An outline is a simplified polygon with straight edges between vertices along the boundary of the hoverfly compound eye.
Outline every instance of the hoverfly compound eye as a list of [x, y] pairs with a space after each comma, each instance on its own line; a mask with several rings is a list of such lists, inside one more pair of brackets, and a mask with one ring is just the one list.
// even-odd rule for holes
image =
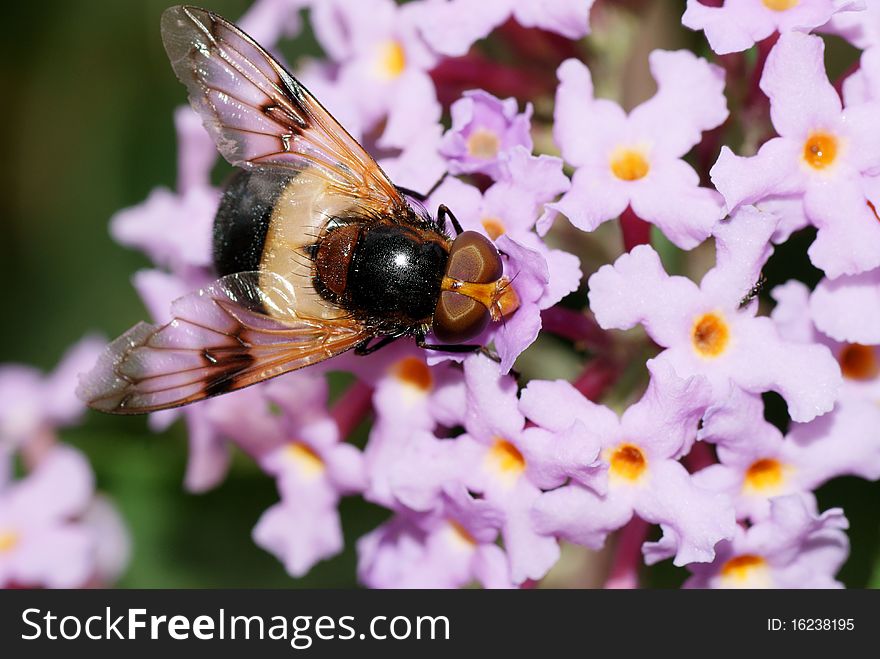
[[454, 241], [450, 249], [450, 254], [447, 266], [446, 276], [459, 281], [473, 283], [487, 283], [497, 281], [503, 275], [503, 265], [499, 254], [494, 244], [481, 234], [473, 231], [464, 231]]
[[503, 272], [503, 266], [499, 253], [492, 242], [477, 232], [465, 231], [456, 238], [451, 247], [441, 294], [433, 317], [433, 330], [438, 339], [446, 343], [462, 343], [479, 335], [493, 318], [491, 311]]
[[454, 293], [450, 291], [443, 291], [434, 311], [434, 335], [444, 343], [463, 343], [473, 338], [485, 329], [491, 319], [488, 309], [474, 299], [460, 293]]

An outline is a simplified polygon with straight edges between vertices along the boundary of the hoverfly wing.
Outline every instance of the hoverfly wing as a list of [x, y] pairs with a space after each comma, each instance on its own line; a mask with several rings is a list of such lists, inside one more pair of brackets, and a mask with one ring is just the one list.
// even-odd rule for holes
[[245, 387], [332, 357], [352, 348], [370, 336], [361, 324], [342, 315], [329, 313], [324, 317], [308, 316], [297, 310], [296, 289], [280, 276], [269, 282], [267, 273], [247, 272], [225, 276], [204, 289], [179, 298], [171, 307], [172, 320], [164, 325], [138, 324], [109, 345], [93, 370], [82, 376], [77, 393], [90, 407], [106, 412], [122, 414], [145, 413], [182, 405]]
[[312, 168], [321, 172], [331, 192], [349, 197], [377, 211], [386, 213], [406, 207], [406, 202], [375, 161], [286, 69], [251, 38], [223, 18], [206, 10], [187, 6], [167, 8], [162, 17], [163, 41], [174, 71], [188, 89], [191, 104], [201, 117], [221, 153], [231, 164], [242, 167], [271, 164], [287, 166], [299, 170]]

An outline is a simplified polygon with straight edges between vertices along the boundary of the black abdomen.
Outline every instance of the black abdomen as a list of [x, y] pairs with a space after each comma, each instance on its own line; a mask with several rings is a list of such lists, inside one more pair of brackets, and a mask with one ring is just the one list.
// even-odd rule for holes
[[429, 321], [438, 302], [441, 283], [449, 253], [440, 240], [426, 240], [424, 233], [396, 224], [389, 223], [365, 228], [351, 259], [345, 297], [353, 310], [414, 323]]
[[241, 272], [254, 271], [259, 269], [264, 246], [274, 207], [281, 193], [292, 178], [291, 174], [277, 168], [238, 170], [231, 178], [223, 194], [213, 227], [213, 257], [215, 268], [220, 276]]

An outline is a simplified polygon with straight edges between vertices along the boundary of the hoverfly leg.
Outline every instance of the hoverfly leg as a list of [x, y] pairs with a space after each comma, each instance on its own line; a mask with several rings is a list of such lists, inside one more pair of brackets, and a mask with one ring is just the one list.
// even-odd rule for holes
[[405, 187], [399, 186], [395, 186], [399, 192], [412, 198], [422, 203], [426, 201], [430, 195], [434, 193], [443, 182], [449, 173], [447, 171], [428, 191], [427, 193], [420, 193]]
[[390, 335], [382, 338], [371, 346], [369, 345], [374, 337], [368, 338], [356, 346], [354, 350], [355, 354], [359, 356], [365, 356], [373, 353], [385, 347], [400, 338], [400, 336]]
[[417, 347], [427, 350], [454, 353], [470, 353], [481, 352], [492, 360], [500, 363], [500, 358], [489, 350], [487, 347], [477, 344], [435, 344], [425, 343], [425, 334], [417, 334], [415, 338]]
[[449, 220], [456, 232], [456, 235], [460, 235], [463, 231], [462, 227], [457, 219], [451, 211], [445, 204], [441, 204], [438, 209], [437, 220], [437, 226], [440, 231], [445, 231], [447, 215]]
[[395, 186], [400, 193], [410, 197], [421, 203], [427, 202], [428, 195], [421, 193], [415, 191], [401, 186]]

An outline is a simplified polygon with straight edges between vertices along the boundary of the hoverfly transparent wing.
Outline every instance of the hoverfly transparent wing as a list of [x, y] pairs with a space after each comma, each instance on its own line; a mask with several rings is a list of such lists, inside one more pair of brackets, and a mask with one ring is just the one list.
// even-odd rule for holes
[[311, 169], [320, 173], [333, 193], [349, 197], [378, 212], [387, 213], [406, 208], [406, 202], [375, 161], [286, 69], [252, 39], [228, 21], [206, 10], [187, 6], [167, 8], [162, 17], [162, 37], [174, 71], [188, 89], [191, 104], [201, 117], [221, 153], [231, 164], [242, 167], [258, 165], [280, 165], [302, 170]]
[[109, 345], [93, 370], [82, 376], [77, 393], [92, 408], [111, 413], [126, 414], [145, 413], [182, 405], [245, 387], [324, 360], [350, 349], [372, 335], [360, 324], [343, 316], [313, 317], [298, 311], [297, 290], [281, 277], [267, 278], [267, 273], [247, 272], [223, 277], [204, 289], [182, 297], [171, 305], [172, 320], [164, 325], [139, 323]]

